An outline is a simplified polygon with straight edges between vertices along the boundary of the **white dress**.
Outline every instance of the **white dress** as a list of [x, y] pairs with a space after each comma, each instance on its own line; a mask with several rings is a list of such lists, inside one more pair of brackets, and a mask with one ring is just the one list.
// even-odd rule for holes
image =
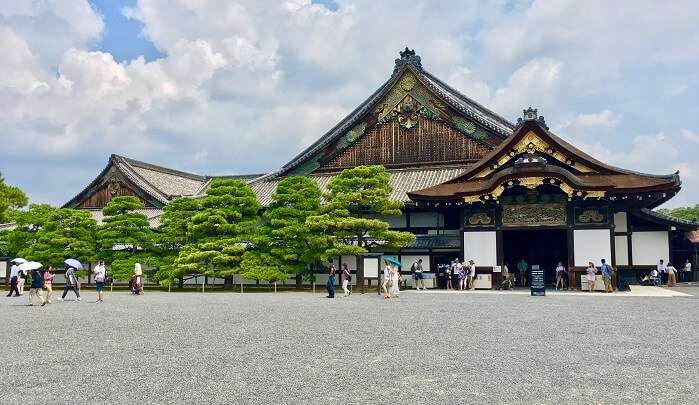
[[392, 294], [397, 295], [398, 295], [400, 291], [398, 286], [399, 282], [399, 275], [397, 270], [391, 272], [392, 284]]

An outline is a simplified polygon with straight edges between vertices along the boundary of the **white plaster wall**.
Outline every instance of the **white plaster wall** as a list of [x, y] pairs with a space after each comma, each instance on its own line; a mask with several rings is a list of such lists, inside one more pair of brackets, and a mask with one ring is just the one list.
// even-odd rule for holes
[[474, 260], [477, 266], [493, 266], [497, 265], [496, 243], [496, 231], [478, 231], [476, 232], [464, 232], [464, 260]]
[[[350, 271], [356, 271], [357, 267], [356, 262], [356, 256], [342, 256], [341, 260], [343, 264], [347, 264], [348, 267]], [[340, 267], [338, 267], [339, 271]]]
[[601, 264], [600, 259], [605, 258], [609, 263], [611, 260], [611, 242], [610, 231], [607, 229], [588, 229], [584, 230], [574, 230], [574, 256], [575, 266], [581, 266], [586, 267], [590, 260], [597, 266]]
[[627, 236], [615, 236], [615, 251], [616, 265], [620, 265], [624, 266], [629, 264], [628, 245]]
[[615, 232], [627, 232], [628, 227], [627, 226], [627, 214], [624, 212], [619, 212], [614, 214], [614, 218]]
[[669, 243], [668, 239], [669, 235], [668, 231], [654, 231], [650, 232], [632, 232], [632, 249], [633, 265], [656, 265], [661, 258], [667, 263], [669, 255]]
[[430, 271], [430, 256], [427, 254], [423, 255], [401, 255], [401, 259], [402, 271], [409, 271], [413, 263], [418, 259], [422, 259], [422, 263], [423, 271]]

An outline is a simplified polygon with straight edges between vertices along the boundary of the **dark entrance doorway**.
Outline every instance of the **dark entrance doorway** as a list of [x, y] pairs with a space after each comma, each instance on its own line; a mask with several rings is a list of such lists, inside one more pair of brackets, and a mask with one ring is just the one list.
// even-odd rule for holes
[[[519, 274], [517, 268], [517, 264], [523, 258], [528, 262], [530, 270], [532, 265], [539, 265], [545, 272], [546, 284], [555, 284], [555, 269], [559, 261], [563, 262], [563, 265], [567, 267], [568, 251], [566, 229], [546, 229], [544, 230], [509, 230], [503, 231], [503, 248], [505, 261], [508, 265], [509, 270], [517, 275], [519, 286]], [[527, 275], [527, 284], [529, 284], [529, 275]]]

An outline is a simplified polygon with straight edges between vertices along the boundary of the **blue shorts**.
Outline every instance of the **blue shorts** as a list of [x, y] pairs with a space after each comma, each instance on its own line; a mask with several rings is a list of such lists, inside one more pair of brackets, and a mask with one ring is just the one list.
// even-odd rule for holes
[[418, 280], [422, 280], [424, 277], [422, 272], [416, 272], [414, 273], [415, 275], [415, 279]]
[[97, 293], [102, 291], [104, 286], [104, 282], [96, 282], [95, 284]]

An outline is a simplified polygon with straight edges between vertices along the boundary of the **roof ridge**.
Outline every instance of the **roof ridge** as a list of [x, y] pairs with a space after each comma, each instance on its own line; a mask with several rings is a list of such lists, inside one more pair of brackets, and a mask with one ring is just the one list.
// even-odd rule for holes
[[113, 154], [112, 156], [116, 158], [120, 159], [130, 165], [167, 174], [183, 177], [187, 177], [195, 180], [199, 180], [203, 181], [208, 177], [201, 175], [192, 173], [166, 167], [134, 159], [124, 156]]
[[138, 177], [140, 181], [141, 181], [153, 191], [161, 197], [161, 202], [166, 203], [168, 202], [170, 196], [164, 192], [159, 188], [153, 184], [143, 176], [134, 170], [130, 163], [126, 161], [124, 157], [117, 155], [112, 155], [116, 158], [115, 162], [127, 177], [132, 176]]

